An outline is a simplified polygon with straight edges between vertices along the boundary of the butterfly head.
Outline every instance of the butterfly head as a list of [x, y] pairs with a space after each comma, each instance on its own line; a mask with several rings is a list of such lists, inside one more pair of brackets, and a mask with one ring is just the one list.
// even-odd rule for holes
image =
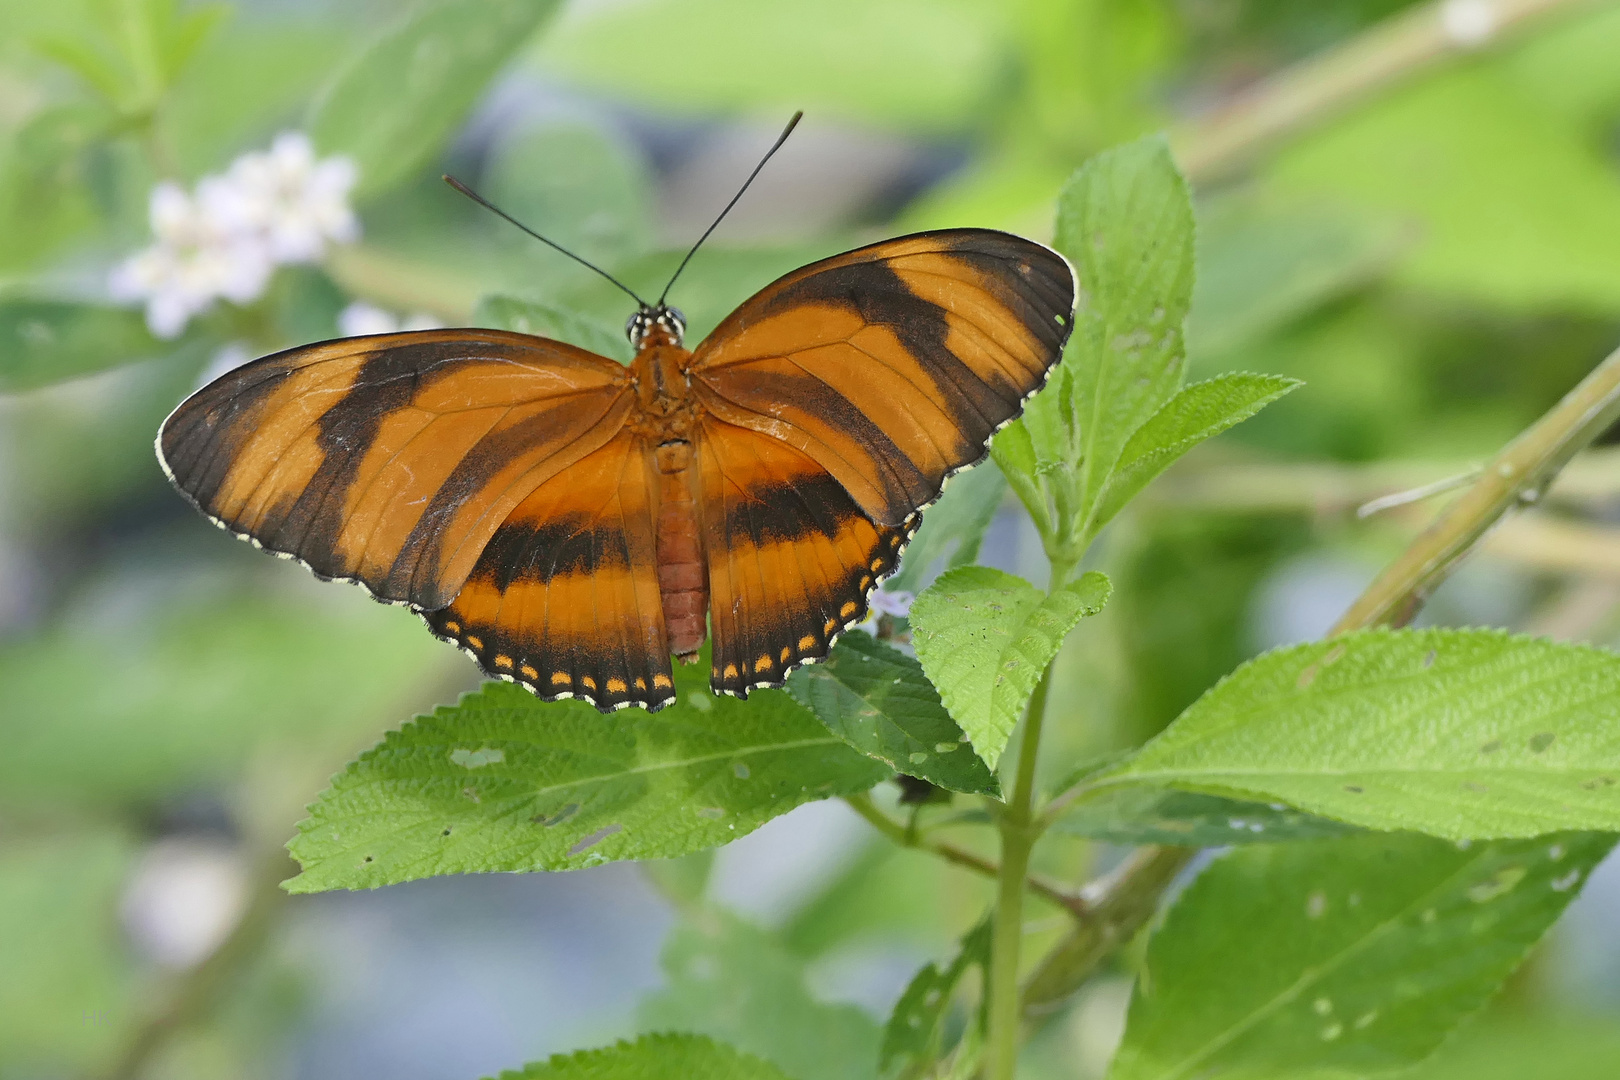
[[661, 304], [655, 307], [644, 307], [631, 316], [626, 325], [626, 334], [633, 348], [638, 352], [646, 348], [663, 345], [682, 346], [686, 326], [685, 317], [679, 309]]

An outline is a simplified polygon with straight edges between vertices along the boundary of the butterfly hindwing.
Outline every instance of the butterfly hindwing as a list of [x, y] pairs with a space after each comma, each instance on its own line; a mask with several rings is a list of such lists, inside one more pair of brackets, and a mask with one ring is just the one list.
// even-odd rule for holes
[[221, 377], [188, 399], [167, 419], [158, 438], [159, 457], [176, 485], [213, 521], [273, 552], [296, 557], [322, 576], [358, 580], [379, 598], [435, 609], [451, 602], [496, 528], [531, 490], [607, 442], [622, 427], [633, 401], [625, 369], [612, 361], [559, 342], [499, 331], [457, 329], [350, 338], [293, 349], [254, 361]]
[[825, 656], [835, 635], [867, 616], [867, 600], [877, 583], [894, 570], [917, 519], [895, 527], [875, 526], [838, 482], [805, 453], [778, 439], [711, 418], [704, 421], [699, 442], [701, 513], [709, 572], [713, 686], [717, 691], [744, 696], [751, 687], [780, 685], [793, 667]]
[[1059, 358], [1073, 324], [1074, 274], [1060, 254], [1021, 238], [989, 230], [963, 229], [919, 234], [864, 247], [799, 269], [773, 283], [738, 308], [695, 351], [691, 369], [702, 406], [722, 420], [769, 435], [801, 449], [830, 473], [874, 522], [896, 527], [938, 495], [948, 474], [982, 459], [989, 436], [1019, 414], [1027, 397], [1040, 387]]
[[522, 683], [544, 699], [580, 697], [605, 710], [635, 704], [657, 709], [674, 698], [670, 653], [666, 640], [657, 570], [652, 479], [647, 451], [641, 440], [625, 429], [610, 442], [535, 489], [496, 530], [461, 593], [449, 607], [423, 614], [431, 630], [470, 651], [488, 674]]

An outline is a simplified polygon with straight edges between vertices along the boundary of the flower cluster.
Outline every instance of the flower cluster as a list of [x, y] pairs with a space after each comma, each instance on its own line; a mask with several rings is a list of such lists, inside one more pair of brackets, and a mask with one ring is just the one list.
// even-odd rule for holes
[[218, 297], [242, 304], [261, 296], [276, 265], [318, 261], [330, 242], [351, 242], [359, 236], [359, 223], [347, 199], [358, 175], [354, 162], [340, 156], [317, 160], [310, 140], [302, 133], [290, 132], [279, 135], [268, 151], [243, 154], [223, 174], [203, 177], [191, 193], [171, 181], [158, 184], [150, 196], [150, 222], [157, 242], [115, 267], [108, 284], [112, 295], [119, 301], [145, 301], [148, 326], [155, 335], [170, 339], [181, 333], [191, 318], [209, 308]]

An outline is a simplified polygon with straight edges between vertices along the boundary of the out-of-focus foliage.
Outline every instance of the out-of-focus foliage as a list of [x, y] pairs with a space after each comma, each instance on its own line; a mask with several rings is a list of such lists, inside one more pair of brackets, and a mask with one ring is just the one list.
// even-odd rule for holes
[[[448, 171], [645, 295], [654, 295], [788, 111], [809, 115], [787, 148], [675, 288], [694, 341], [776, 274], [874, 237], [934, 226], [998, 226], [1053, 241], [1094, 277], [1094, 222], [1058, 196], [1096, 152], [1169, 128], [1169, 151], [1136, 145], [1144, 170], [1134, 253], [1173, 252], [1136, 314], [1187, 310], [1185, 371], [1192, 384], [1251, 370], [1281, 377], [1179, 433], [1209, 436], [1295, 378], [1307, 384], [1174, 465], [1192, 483], [1227, 465], [1465, 464], [1489, 454], [1566, 392], [1615, 342], [1620, 325], [1620, 5], [1596, 2], [1479, 47], [1314, 123], [1238, 174], [1192, 178], [1190, 214], [1171, 166], [1182, 135], [1258, 79], [1414, 7], [1408, 0], [834, 0], [638, 0], [563, 5], [492, 0], [188, 3], [177, 0], [0, 1], [0, 899], [0, 1077], [104, 1073], [171, 985], [122, 911], [153, 840], [205, 827], [243, 851], [275, 850], [333, 771], [387, 728], [471, 688], [472, 670], [406, 614], [317, 588], [207, 528], [166, 488], [149, 449], [158, 422], [208, 371], [338, 333], [358, 300], [392, 317], [545, 333], [626, 360], [624, 293], [468, 203], [437, 180]], [[1229, 797], [1299, 795], [1232, 779], [1264, 749], [1240, 741], [1171, 755], [1187, 728], [1228, 707], [1274, 656], [1234, 678], [1126, 769], [1185, 780], [1221, 767], [1220, 795], [1123, 784], [1073, 808], [1036, 859], [1038, 872], [1071, 883], [1109, 865], [1097, 841], [1245, 844], [1181, 896], [1161, 931], [1121, 961], [1148, 974], [1117, 1076], [1146, 1076], [1180, 1049], [1196, 1055], [1247, 1023], [1287, 1066], [1356, 1069], [1411, 1061], [1492, 990], [1574, 891], [1605, 840], [1475, 844], [1343, 834], [1343, 824]], [[721, 911], [706, 850], [650, 871], [682, 914], [665, 950], [665, 983], [624, 1026], [543, 1048], [523, 1076], [643, 1076], [650, 1062], [736, 1078], [872, 1075], [888, 1011], [925, 958], [947, 975], [994, 886], [924, 853], [881, 843], [821, 872], [773, 930]], [[1189, 509], [1150, 497], [1122, 509], [1098, 476], [1074, 496], [1109, 527], [1087, 557], [1115, 591], [1057, 655], [1042, 776], [1099, 776], [1083, 757], [1140, 746], [1263, 645], [1297, 638], [1338, 587], [1398, 551], [1423, 515], [1351, 520], [1337, 495]], [[159, 180], [193, 186], [291, 129], [358, 163], [362, 238], [315, 265], [281, 268], [256, 302], [218, 304], [163, 340], [107, 292], [108, 271], [149, 241], [148, 195]], [[1003, 436], [1011, 460], [958, 476], [928, 515], [893, 589], [923, 593], [938, 572], [977, 562], [1042, 582], [1041, 542], [1005, 491], [1045, 508], [1076, 435], [1103, 469], [1182, 384], [1182, 347], [1160, 335], [1126, 423], [1070, 423], [1118, 329], [1096, 330], [1031, 417]], [[768, 705], [830, 755], [853, 792], [900, 768], [964, 792], [995, 783], [959, 732], [994, 761], [1033, 683], [997, 710], [946, 716], [904, 653], [909, 631], [930, 672], [930, 602], [872, 662], [890, 678], [838, 676], [858, 638], [794, 687], [815, 712], [848, 721], [851, 749], [784, 694]], [[1610, 1076], [1616, 1056], [1612, 995], [1569, 981], [1555, 948], [1412, 1077]], [[1569, 716], [1500, 735], [1501, 708], [1453, 694], [1439, 711], [1462, 726], [1432, 747], [1442, 813], [1357, 818], [1358, 781], [1305, 777], [1322, 813], [1459, 835], [1516, 831], [1497, 761], [1533, 767], [1575, 750]], [[222, 1078], [353, 1074], [319, 1056], [354, 1033], [320, 1028], [318, 987], [279, 988], [262, 958], [247, 988], [229, 983], [156, 1072]], [[1521, 560], [1475, 564], [1454, 608], [1524, 629], [1613, 643], [1613, 623], [1580, 613], [1608, 588], [1600, 563], [1553, 571]], [[355, 769], [394, 753], [387, 797], [504, 828], [461, 791], [533, 741], [528, 704], [495, 736], [410, 743], [433, 719], [396, 734]], [[1358, 895], [1362, 914], [1465, 871], [1444, 904], [1356, 938], [1369, 963], [1261, 1018], [1248, 995], [1272, 976], [1304, 977]], [[1063, 1052], [1025, 1060], [1029, 1077], [1094, 1080], [1117, 1027], [1084, 995], [1040, 1036]], [[733, 769], [741, 706], [715, 701], [712, 714], [662, 714], [673, 746], [716, 739], [683, 776], [730, 793], [766, 778]], [[901, 824], [994, 858], [978, 798], [900, 806], [877, 798]], [[1401, 1008], [1349, 1001], [1398, 991], [1443, 935], [1477, 960], [1377, 1039]], [[512, 824], [513, 835], [573, 828], [545, 865], [577, 865], [630, 831], [606, 806], [581, 799], [574, 822]], [[916, 1013], [947, 1044], [972, 1027], [978, 978], [973, 964]], [[1204, 926], [1245, 934], [1265, 889], [1294, 913], [1240, 956], [1204, 956]], [[416, 969], [357, 965], [342, 994], [441, 975], [449, 952]], [[860, 1007], [841, 1000], [827, 973], [886, 965]], [[669, 1027], [711, 1036], [635, 1042], [545, 1063], [543, 1055]], [[587, 751], [642, 721], [574, 712]], [[1294, 669], [1242, 710], [1312, 697]], [[1137, 460], [1144, 478], [1181, 449], [1168, 430]], [[519, 950], [480, 986], [518, 985], [530, 969]], [[659, 855], [727, 839], [724, 816]], [[633, 786], [650, 760], [619, 755], [606, 772]], [[1583, 506], [1578, 523], [1607, 538], [1611, 507]], [[510, 777], [516, 807], [557, 777]], [[1389, 737], [1370, 749], [1405, 763], [1424, 749]], [[792, 792], [739, 822], [739, 833], [799, 800]], [[1550, 664], [1588, 654], [1514, 641]], [[464, 868], [509, 868], [491, 844]], [[1515, 938], [1475, 928], [1486, 918], [1513, 922]], [[1266, 758], [1288, 772], [1322, 758]], [[375, 820], [330, 845], [363, 844]], [[1060, 932], [1034, 920], [1032, 944]]]

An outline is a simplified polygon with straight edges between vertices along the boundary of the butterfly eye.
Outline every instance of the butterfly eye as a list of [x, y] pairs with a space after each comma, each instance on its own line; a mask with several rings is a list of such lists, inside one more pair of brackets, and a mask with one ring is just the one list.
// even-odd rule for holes
[[678, 335], [684, 335], [686, 327], [686, 318], [683, 313], [677, 308], [669, 307], [667, 311], [668, 316], [674, 321]]
[[632, 346], [639, 348], [640, 342], [648, 327], [648, 321], [645, 312], [636, 312], [629, 317], [625, 325], [625, 333]]

